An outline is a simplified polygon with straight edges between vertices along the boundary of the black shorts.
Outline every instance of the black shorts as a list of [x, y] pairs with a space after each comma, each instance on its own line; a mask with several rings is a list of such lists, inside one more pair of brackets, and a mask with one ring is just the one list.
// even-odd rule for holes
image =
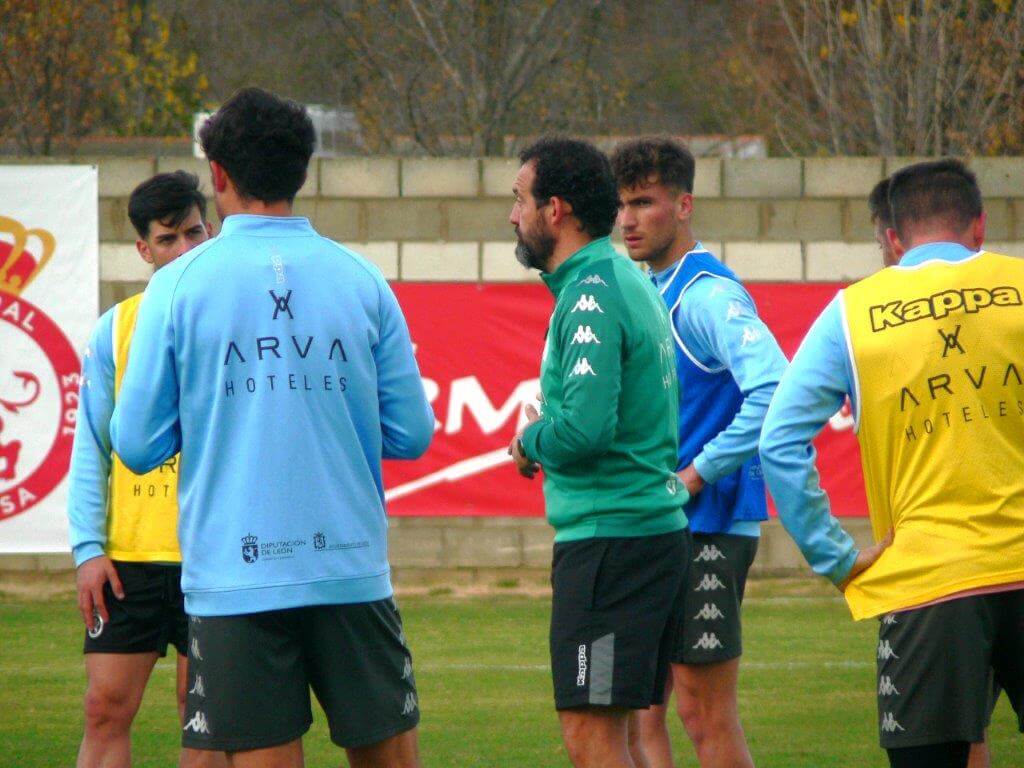
[[877, 651], [877, 693], [880, 741], [882, 748], [895, 749], [958, 741], [981, 742], [990, 718], [994, 696], [1001, 686], [1017, 713], [1019, 726], [1024, 733], [1024, 590], [959, 598], [930, 606], [888, 614], [881, 618]]
[[678, 565], [689, 561], [690, 536], [686, 530], [657, 536], [589, 539], [554, 544], [552, 577], [553, 597], [550, 636], [550, 648], [556, 708], [560, 710], [595, 706], [640, 709], [662, 702], [669, 663], [670, 644], [678, 621], [684, 571]]
[[113, 594], [109, 582], [103, 586], [104, 601], [109, 615], [109, 622], [103, 622], [96, 613], [95, 630], [86, 630], [84, 653], [138, 653], [155, 652], [165, 657], [168, 644], [173, 644], [179, 653], [185, 655], [187, 648], [187, 620], [180, 583], [182, 571], [180, 565], [115, 561], [113, 564], [121, 581], [125, 596], [124, 600], [118, 600]]
[[677, 664], [705, 664], [723, 662], [740, 656], [742, 652], [741, 609], [747, 575], [756, 555], [759, 537], [721, 533], [713, 534], [693, 533], [693, 548], [687, 570], [686, 585], [683, 600], [683, 617], [674, 640], [671, 661]]
[[310, 686], [327, 715], [332, 742], [346, 748], [372, 745], [417, 726], [420, 717], [411, 656], [405, 641], [400, 615], [392, 598], [369, 603], [312, 606], [233, 616], [193, 617], [190, 622], [188, 691], [182, 745], [187, 748], [232, 751], [266, 748], [291, 742], [306, 733], [312, 721]]

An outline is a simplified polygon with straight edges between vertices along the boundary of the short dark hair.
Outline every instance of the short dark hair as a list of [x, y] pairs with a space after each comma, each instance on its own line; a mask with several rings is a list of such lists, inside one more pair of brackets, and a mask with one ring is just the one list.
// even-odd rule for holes
[[949, 227], [961, 230], [965, 228], [983, 213], [982, 197], [975, 176], [961, 161], [952, 158], [914, 164], [898, 171], [891, 177], [888, 197], [893, 226], [902, 240], [906, 240], [914, 224], [942, 218]]
[[890, 178], [884, 178], [876, 184], [869, 194], [868, 201], [869, 210], [872, 221], [877, 221], [887, 228], [891, 227], [893, 223], [891, 209], [889, 203], [889, 196]]
[[612, 154], [611, 162], [618, 186], [622, 189], [648, 185], [654, 176], [659, 183], [692, 194], [695, 174], [695, 161], [691, 152], [682, 143], [667, 137], [642, 137], [619, 144]]
[[238, 90], [199, 130], [199, 142], [208, 159], [216, 162], [224, 168], [241, 196], [268, 203], [286, 200], [291, 202], [305, 181], [308, 164], [314, 150], [316, 141], [314, 126], [304, 106], [255, 87]]
[[608, 159], [597, 147], [587, 141], [558, 137], [546, 137], [537, 141], [522, 151], [519, 156], [523, 165], [535, 161], [535, 176], [531, 193], [541, 206], [554, 196], [566, 201], [572, 208], [572, 212], [586, 233], [595, 238], [609, 235], [613, 229], [619, 206], [618, 192]]
[[128, 216], [133, 226], [141, 239], [146, 239], [149, 234], [151, 223], [157, 221], [169, 227], [178, 227], [191, 212], [193, 207], [197, 207], [203, 221], [206, 221], [206, 199], [199, 189], [199, 180], [197, 176], [182, 170], [158, 174], [138, 185], [131, 193], [128, 203]]

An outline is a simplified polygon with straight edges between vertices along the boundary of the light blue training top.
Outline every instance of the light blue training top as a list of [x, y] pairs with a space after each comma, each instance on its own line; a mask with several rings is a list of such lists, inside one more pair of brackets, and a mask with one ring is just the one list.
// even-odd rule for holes
[[115, 370], [112, 335], [113, 316], [116, 308], [111, 308], [101, 316], [94, 327], [82, 365], [83, 384], [80, 389], [80, 399], [70, 469], [68, 510], [70, 543], [76, 568], [90, 559], [103, 555], [107, 537], [107, 512], [111, 466], [110, 418], [114, 408]]
[[234, 215], [225, 219], [220, 234], [155, 273], [141, 305], [128, 365], [111, 423], [112, 446], [129, 468], [139, 473], [151, 470], [180, 450], [179, 525], [186, 610], [193, 615], [231, 615], [318, 604], [368, 602], [391, 596], [381, 459], [419, 457], [429, 446], [435, 423], [417, 368], [407, 326], [396, 299], [380, 272], [357, 254], [319, 235], [305, 218]]

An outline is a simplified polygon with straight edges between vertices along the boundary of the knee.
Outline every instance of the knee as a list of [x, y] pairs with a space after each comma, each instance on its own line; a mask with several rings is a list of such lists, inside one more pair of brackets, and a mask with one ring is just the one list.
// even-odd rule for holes
[[676, 711], [688, 735], [695, 744], [703, 740], [706, 729], [706, 714], [698, 699], [692, 697], [679, 695], [677, 699]]
[[84, 707], [86, 728], [92, 730], [127, 731], [135, 714], [134, 708], [128, 698], [116, 692], [104, 691], [90, 687], [85, 694]]

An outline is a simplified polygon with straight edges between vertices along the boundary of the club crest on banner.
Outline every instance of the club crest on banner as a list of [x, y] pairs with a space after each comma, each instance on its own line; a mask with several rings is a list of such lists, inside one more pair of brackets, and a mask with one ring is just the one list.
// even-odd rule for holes
[[[39, 308], [25, 299], [23, 293], [39, 275], [53, 256], [57, 241], [47, 230], [26, 228], [21, 222], [0, 213], [0, 350], [12, 352], [0, 357], [0, 520], [23, 513], [47, 497], [63, 480], [68, 471], [79, 397], [80, 378], [78, 357], [72, 344], [58, 325]], [[47, 426], [41, 433], [38, 428], [41, 423]]]

